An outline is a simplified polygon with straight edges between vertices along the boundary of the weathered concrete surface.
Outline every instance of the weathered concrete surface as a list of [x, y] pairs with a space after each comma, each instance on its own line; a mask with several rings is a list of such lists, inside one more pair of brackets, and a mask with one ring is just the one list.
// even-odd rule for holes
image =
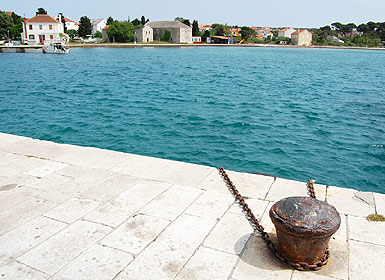
[[[336, 206], [341, 215], [341, 227], [330, 240], [331, 260], [328, 266], [317, 272], [298, 272], [281, 265], [270, 252], [258, 234], [252, 234], [252, 230], [215, 168], [92, 148], [60, 144], [0, 133], [0, 279], [231, 279], [235, 280], [254, 279], [382, 279], [384, 274], [385, 243], [382, 237], [385, 230], [385, 224], [366, 221], [366, 215], [376, 213], [385, 214], [385, 194], [365, 193], [350, 189], [319, 185], [315, 187], [318, 198]], [[267, 176], [228, 171], [229, 175], [267, 231], [274, 237], [274, 229], [267, 212], [274, 202], [286, 196], [306, 195], [306, 183]]]

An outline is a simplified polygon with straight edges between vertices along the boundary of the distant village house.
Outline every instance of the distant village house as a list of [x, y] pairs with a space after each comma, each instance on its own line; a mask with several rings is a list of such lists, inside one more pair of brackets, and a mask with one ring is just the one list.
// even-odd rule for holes
[[179, 43], [193, 43], [192, 38], [192, 29], [190, 26], [186, 25], [179, 21], [150, 21], [142, 28], [134, 30], [137, 42], [144, 42], [161, 41], [166, 31], [170, 31], [170, 42]]
[[327, 38], [328, 41], [336, 42], [340, 43], [344, 43], [344, 41], [335, 36], [328, 35]]
[[23, 31], [21, 34], [23, 44], [35, 45], [40, 44], [48, 44], [52, 42], [58, 42], [64, 38], [64, 28], [59, 15], [59, 20], [56, 19], [46, 14], [39, 14], [29, 19], [24, 21], [23, 27]]
[[75, 30], [77, 31], [79, 27], [79, 23], [71, 20], [71, 19], [65, 17], [64, 19], [65, 23], [66, 30]]
[[206, 30], [208, 31], [212, 30], [212, 25], [199, 25], [199, 31], [204, 33]]
[[311, 46], [312, 44], [312, 33], [306, 29], [302, 29], [296, 31], [291, 34], [291, 43], [295, 45], [302, 46]]
[[296, 31], [295, 29], [291, 28], [285, 28], [278, 31], [278, 37], [282, 37], [291, 38], [291, 34]]
[[192, 40], [193, 44], [198, 44], [202, 43], [202, 37], [200, 36], [192, 36]]
[[102, 32], [103, 28], [105, 28], [107, 24], [106, 20], [104, 19], [91, 19], [90, 22], [91, 20], [92, 30], [92, 35], [94, 35], [97, 31]]

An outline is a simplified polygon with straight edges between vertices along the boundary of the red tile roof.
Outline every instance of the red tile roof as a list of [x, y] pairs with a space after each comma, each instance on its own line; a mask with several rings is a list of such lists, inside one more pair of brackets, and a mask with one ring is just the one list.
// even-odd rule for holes
[[75, 22], [70, 19], [66, 17], [64, 17], [65, 22]]
[[102, 30], [103, 31], [107, 30], [108, 29], [110, 25], [106, 25]]
[[302, 32], [305, 30], [297, 30], [290, 35], [297, 35], [297, 34]]
[[48, 15], [44, 14], [40, 14], [33, 17], [26, 21], [28, 23], [61, 23], [52, 17]]
[[6, 13], [7, 14], [11, 16], [12, 16], [12, 13], [14, 12], [8, 12], [10, 11], [4, 13]]

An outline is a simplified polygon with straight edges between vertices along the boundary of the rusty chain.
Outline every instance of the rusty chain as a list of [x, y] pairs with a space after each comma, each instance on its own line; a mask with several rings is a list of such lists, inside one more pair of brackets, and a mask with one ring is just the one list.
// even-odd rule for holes
[[[234, 197], [236, 201], [242, 209], [247, 219], [254, 230], [259, 232], [262, 238], [266, 243], [268, 247], [277, 258], [284, 264], [295, 269], [302, 271], [316, 271], [320, 269], [327, 264], [329, 257], [329, 250], [326, 251], [325, 255], [322, 260], [317, 262], [313, 264], [309, 264], [304, 262], [295, 263], [280, 255], [274, 244], [271, 240], [268, 233], [264, 229], [249, 207], [245, 200], [239, 192], [223, 168], [219, 168], [219, 172], [221, 176], [225, 182], [229, 190]], [[314, 185], [312, 181], [308, 180], [307, 187], [310, 197], [316, 198], [314, 189]]]
[[316, 196], [314, 188], [314, 182], [310, 180], [308, 180], [307, 183], [307, 187], [309, 196], [315, 199], [316, 199]]

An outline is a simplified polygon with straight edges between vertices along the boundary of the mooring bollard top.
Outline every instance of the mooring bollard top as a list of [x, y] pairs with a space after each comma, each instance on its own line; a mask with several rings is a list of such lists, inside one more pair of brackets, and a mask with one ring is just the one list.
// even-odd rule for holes
[[293, 234], [309, 236], [316, 236], [331, 235], [338, 230], [341, 222], [340, 216], [335, 207], [325, 202], [309, 197], [287, 197], [275, 203], [270, 210], [270, 216], [274, 224], [283, 230]]

